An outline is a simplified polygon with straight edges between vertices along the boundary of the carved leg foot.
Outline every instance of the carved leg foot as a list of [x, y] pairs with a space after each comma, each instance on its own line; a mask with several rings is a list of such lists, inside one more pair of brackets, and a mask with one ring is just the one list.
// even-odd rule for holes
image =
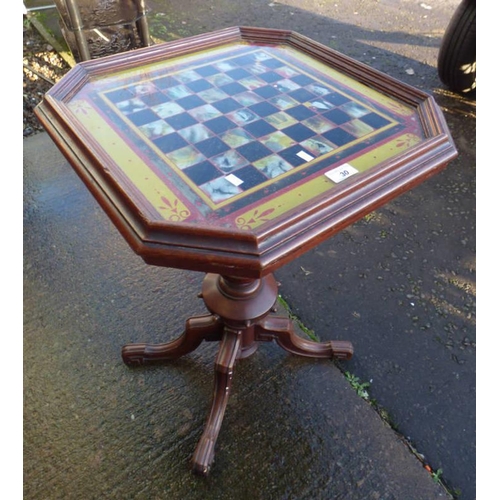
[[148, 344], [144, 343], [130, 344], [123, 346], [122, 351], [122, 358], [125, 364], [132, 366], [138, 366], [146, 364], [176, 359], [194, 350], [200, 345], [203, 340], [211, 341], [221, 339], [223, 330], [223, 325], [219, 318], [214, 315], [203, 315], [205, 316], [194, 317], [187, 320], [185, 330], [181, 336], [171, 342], [158, 344]]
[[229, 397], [234, 365], [238, 357], [241, 346], [242, 332], [226, 328], [215, 363], [215, 383], [214, 392], [211, 410], [203, 433], [192, 458], [193, 471], [198, 474], [206, 476], [214, 459], [214, 451], [216, 442], [220, 429]]
[[292, 321], [287, 318], [279, 317], [267, 317], [256, 324], [256, 340], [274, 340], [284, 349], [296, 355], [314, 358], [331, 358], [347, 360], [352, 357], [354, 350], [351, 342], [347, 341], [337, 341], [315, 342], [304, 339], [295, 334]]

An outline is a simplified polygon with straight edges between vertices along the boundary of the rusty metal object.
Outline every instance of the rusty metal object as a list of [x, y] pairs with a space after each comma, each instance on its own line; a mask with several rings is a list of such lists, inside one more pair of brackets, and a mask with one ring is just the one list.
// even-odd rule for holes
[[149, 33], [145, 0], [55, 0], [56, 6], [60, 16], [60, 26], [64, 37], [75, 58], [80, 62], [151, 45]]

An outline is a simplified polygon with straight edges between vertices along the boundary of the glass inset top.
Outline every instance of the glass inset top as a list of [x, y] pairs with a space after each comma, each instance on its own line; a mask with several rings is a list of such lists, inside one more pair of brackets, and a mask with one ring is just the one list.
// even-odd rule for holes
[[373, 168], [423, 141], [424, 135], [416, 110], [350, 78], [311, 57], [289, 46], [253, 45], [243, 41], [181, 57], [122, 71], [109, 76], [95, 76], [69, 99], [68, 106], [82, 130], [106, 152], [108, 173], [127, 186], [128, 195], [154, 219], [246, 230], [255, 229], [279, 217], [299, 212], [303, 205], [336, 189], [344, 180]]

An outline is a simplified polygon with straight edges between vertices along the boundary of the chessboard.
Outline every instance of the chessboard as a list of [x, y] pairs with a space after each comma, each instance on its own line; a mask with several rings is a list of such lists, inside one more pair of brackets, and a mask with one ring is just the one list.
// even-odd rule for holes
[[119, 130], [135, 150], [146, 156], [151, 167], [177, 189], [195, 206], [206, 213], [224, 209], [225, 214], [236, 211], [315, 175], [320, 175], [328, 168], [395, 136], [405, 128], [405, 115], [392, 110], [337, 78], [334, 72], [326, 72], [298, 58], [290, 49], [277, 46], [242, 45], [154, 64], [137, 72], [130, 71], [99, 84], [88, 95], [115, 129]]

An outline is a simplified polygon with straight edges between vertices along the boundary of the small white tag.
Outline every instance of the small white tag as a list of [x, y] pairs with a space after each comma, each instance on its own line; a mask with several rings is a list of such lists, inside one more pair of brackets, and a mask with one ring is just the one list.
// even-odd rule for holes
[[225, 177], [225, 179], [235, 186], [238, 186], [242, 184], [243, 182], [243, 180], [242, 180], [233, 174], [229, 174], [229, 175]]
[[308, 162], [314, 159], [314, 157], [310, 155], [306, 152], [302, 150], [296, 155]]
[[342, 165], [325, 173], [326, 176], [335, 183], [339, 183], [358, 172], [356, 169], [347, 163]]

